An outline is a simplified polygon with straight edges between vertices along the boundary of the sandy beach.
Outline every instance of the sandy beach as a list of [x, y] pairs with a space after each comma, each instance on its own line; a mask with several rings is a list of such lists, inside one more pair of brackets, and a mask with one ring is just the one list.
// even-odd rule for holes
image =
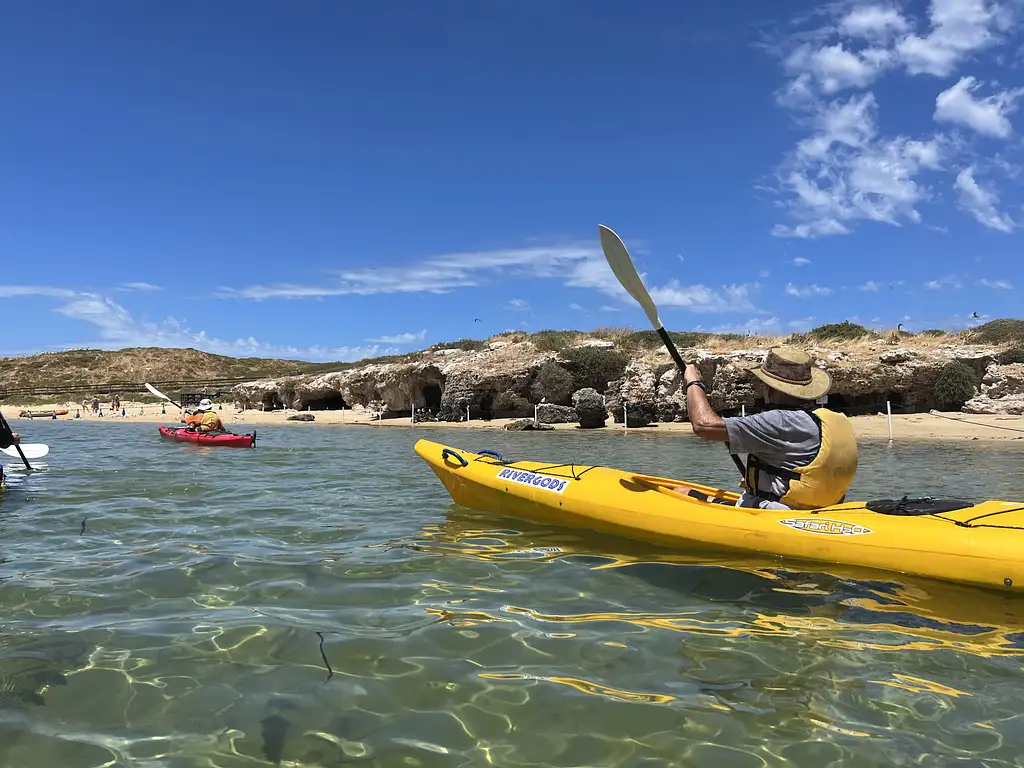
[[[1024, 416], [973, 415], [958, 413], [930, 413], [892, 415], [893, 439], [984, 440], [1024, 440]], [[364, 408], [313, 412], [315, 422], [287, 421], [298, 411], [288, 410], [266, 412], [255, 410], [238, 410], [225, 404], [218, 412], [228, 429], [235, 425], [276, 425], [300, 428], [359, 426], [366, 427], [410, 427], [410, 419], [406, 417], [377, 420]], [[69, 413], [57, 419], [75, 421], [97, 421], [105, 423], [142, 422], [174, 424], [181, 422], [181, 412], [176, 406], [123, 401], [124, 416], [119, 412], [113, 414], [104, 406], [100, 415], [82, 411], [80, 403], [61, 402], [32, 406], [30, 410], [37, 412], [67, 409]], [[885, 415], [856, 416], [852, 419], [858, 438], [889, 438], [888, 423]], [[444, 422], [416, 424], [416, 429], [447, 428], [478, 429], [502, 429], [511, 419], [494, 419], [455, 423]], [[0, 409], [15, 429], [31, 435], [30, 418], [20, 416], [25, 406], [3, 405]], [[629, 433], [692, 433], [689, 423], [663, 423], [646, 427], [628, 429]], [[616, 424], [609, 417], [605, 431], [624, 431], [622, 424]], [[556, 430], [577, 429], [575, 424], [552, 424]]]

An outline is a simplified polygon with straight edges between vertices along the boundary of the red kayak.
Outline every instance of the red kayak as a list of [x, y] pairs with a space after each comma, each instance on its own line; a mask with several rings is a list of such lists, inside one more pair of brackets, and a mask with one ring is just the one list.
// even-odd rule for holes
[[227, 432], [221, 432], [214, 434], [204, 433], [184, 428], [165, 427], [161, 425], [159, 429], [161, 435], [176, 441], [187, 442], [203, 446], [244, 447], [254, 447], [256, 440], [256, 432], [249, 434], [238, 434]]

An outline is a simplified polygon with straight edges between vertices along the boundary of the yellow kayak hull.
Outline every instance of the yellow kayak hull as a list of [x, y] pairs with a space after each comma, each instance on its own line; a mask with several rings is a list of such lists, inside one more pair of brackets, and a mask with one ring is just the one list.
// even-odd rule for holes
[[1024, 504], [993, 500], [953, 511], [911, 516], [885, 514], [868, 509], [865, 502], [849, 502], [818, 510], [759, 510], [703, 501], [673, 489], [684, 485], [710, 497], [733, 503], [738, 495], [689, 482], [649, 476], [603, 467], [548, 462], [500, 460], [496, 455], [474, 453], [427, 440], [418, 440], [414, 450], [434, 470], [457, 505], [548, 523], [585, 528], [677, 548], [704, 546], [818, 562], [865, 567], [1011, 591], [1024, 591]]

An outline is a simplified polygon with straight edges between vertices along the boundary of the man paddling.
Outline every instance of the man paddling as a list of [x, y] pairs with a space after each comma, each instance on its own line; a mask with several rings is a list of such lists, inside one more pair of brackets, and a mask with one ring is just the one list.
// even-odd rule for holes
[[219, 431], [226, 431], [222, 421], [219, 416], [213, 409], [214, 407], [212, 401], [208, 398], [204, 398], [199, 403], [194, 414], [185, 417], [184, 421], [188, 425], [195, 428], [204, 433]]
[[856, 439], [850, 422], [844, 415], [815, 405], [815, 401], [827, 394], [831, 386], [831, 375], [812, 364], [810, 356], [796, 348], [778, 347], [769, 350], [764, 363], [751, 371], [764, 384], [764, 399], [768, 410], [745, 417], [722, 418], [715, 413], [708, 402], [700, 372], [693, 363], [685, 366], [684, 379], [689, 417], [694, 433], [703, 439], [726, 443], [733, 454], [747, 454], [748, 458], [742, 483], [744, 490], [736, 506], [770, 509], [811, 509], [829, 506], [842, 501], [855, 475], [858, 459]]

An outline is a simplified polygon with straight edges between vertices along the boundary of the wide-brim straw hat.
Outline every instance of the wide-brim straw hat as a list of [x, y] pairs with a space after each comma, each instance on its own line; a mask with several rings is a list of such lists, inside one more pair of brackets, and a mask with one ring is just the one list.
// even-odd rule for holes
[[764, 362], [759, 366], [752, 369], [752, 373], [772, 389], [802, 400], [816, 400], [829, 392], [832, 384], [831, 376], [825, 371], [813, 365], [811, 357], [801, 350], [788, 347], [778, 347], [770, 349]]
[[197, 407], [197, 411], [208, 411], [213, 409], [213, 403], [208, 399], [204, 399], [200, 401]]

